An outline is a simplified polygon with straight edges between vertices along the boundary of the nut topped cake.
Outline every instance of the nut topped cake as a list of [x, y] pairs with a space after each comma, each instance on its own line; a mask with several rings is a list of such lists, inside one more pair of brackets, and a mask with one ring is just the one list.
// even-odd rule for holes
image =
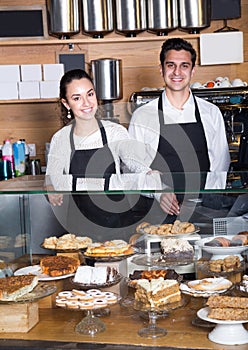
[[210, 309], [208, 315], [208, 317], [221, 320], [248, 320], [248, 298], [244, 297], [221, 296], [213, 295], [208, 298], [207, 304]]

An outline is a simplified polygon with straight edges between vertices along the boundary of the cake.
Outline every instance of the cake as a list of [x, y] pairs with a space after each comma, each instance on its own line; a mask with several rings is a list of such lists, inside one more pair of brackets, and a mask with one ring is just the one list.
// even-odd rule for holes
[[171, 269], [157, 269], [155, 270], [134, 270], [133, 273], [129, 275], [130, 280], [147, 279], [149, 280], [158, 278], [162, 277], [164, 279], [173, 279], [178, 280], [179, 278], [179, 274], [177, 274], [175, 270]]
[[31, 292], [38, 284], [38, 277], [30, 274], [30, 275], [11, 276], [9, 277], [4, 278], [0, 278], [0, 300], [3, 301], [13, 301], [21, 297], [25, 294]]
[[45, 238], [43, 242], [43, 247], [47, 249], [68, 250], [75, 250], [82, 249], [86, 248], [89, 244], [92, 244], [92, 239], [88, 237], [79, 236], [73, 235], [75, 234], [67, 233], [69, 234], [65, 234], [60, 237], [53, 236]]
[[224, 296], [213, 295], [208, 298], [207, 305], [209, 306], [209, 310], [208, 317], [221, 320], [248, 320], [248, 298], [244, 297], [240, 297]]
[[93, 284], [99, 284], [99, 285], [113, 282], [117, 274], [117, 270], [114, 268], [106, 266], [98, 266], [94, 267], [88, 266], [79, 266], [76, 272], [74, 277], [74, 281], [75, 283], [86, 284], [90, 285]]
[[143, 304], [148, 307], [158, 307], [172, 303], [177, 302], [181, 300], [181, 293], [179, 287], [179, 283], [175, 280], [165, 280], [161, 277], [157, 279], [151, 279], [150, 281], [147, 279], [142, 279], [138, 280], [135, 293], [135, 301]]
[[57, 256], [47, 256], [41, 259], [40, 262], [41, 269], [43, 274], [46, 274], [55, 277], [74, 273], [77, 269], [80, 264], [80, 262], [76, 259], [71, 257], [59, 255], [55, 255]]
[[186, 240], [182, 239], [169, 238], [165, 238], [161, 240], [161, 250], [163, 255], [163, 259], [170, 261], [189, 261], [193, 260], [194, 254], [194, 250], [192, 245]]
[[107, 241], [103, 243], [97, 242], [92, 244], [88, 246], [86, 251], [85, 254], [87, 256], [93, 256], [91, 257], [98, 256], [114, 256], [131, 254], [134, 252], [133, 249], [130, 244], [122, 240], [110, 240], [112, 241]]

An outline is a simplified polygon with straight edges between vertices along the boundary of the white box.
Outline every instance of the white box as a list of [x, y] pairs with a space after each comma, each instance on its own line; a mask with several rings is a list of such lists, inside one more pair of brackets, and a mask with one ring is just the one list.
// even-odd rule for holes
[[40, 86], [40, 97], [43, 98], [58, 98], [59, 96], [59, 88], [60, 82], [58, 81], [41, 81], [39, 82]]
[[41, 81], [42, 79], [42, 69], [41, 64], [34, 64], [32, 65], [22, 65], [20, 66], [21, 72], [21, 81]]
[[5, 100], [18, 99], [18, 83], [16, 82], [0, 82], [0, 98], [1, 100]]
[[16, 82], [20, 81], [20, 70], [19, 65], [0, 65], [0, 82]]
[[201, 65], [210, 65], [238, 63], [244, 62], [243, 36], [243, 32], [234, 32], [230, 31], [230, 32], [209, 33], [200, 35], [200, 57]]
[[64, 64], [43, 64], [43, 80], [46, 81], [59, 81], [63, 75], [64, 73]]
[[18, 83], [19, 87], [19, 98], [22, 99], [27, 99], [40, 98], [40, 95], [39, 82], [20, 82]]

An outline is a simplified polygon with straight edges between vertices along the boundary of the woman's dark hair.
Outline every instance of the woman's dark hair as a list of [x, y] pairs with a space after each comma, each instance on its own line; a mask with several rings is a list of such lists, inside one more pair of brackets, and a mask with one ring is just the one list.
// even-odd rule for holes
[[[85, 78], [89, 80], [94, 86], [93, 81], [87, 72], [81, 69], [75, 69], [73, 70], [67, 71], [63, 76], [60, 81], [60, 101], [63, 99], [67, 100], [66, 96], [67, 90], [67, 86], [74, 80], [79, 80], [83, 78]], [[74, 116], [72, 111], [70, 111], [71, 115], [71, 119], [67, 119], [68, 112], [67, 108], [64, 106], [62, 102], [59, 103], [61, 103], [61, 119], [64, 125], [68, 124], [70, 121], [74, 119]]]
[[196, 59], [196, 52], [191, 43], [181, 38], [173, 38], [166, 40], [163, 44], [161, 48], [160, 57], [160, 61], [162, 68], [168, 51], [170, 50], [174, 50], [178, 51], [183, 50], [190, 52], [191, 56], [192, 65], [192, 69], [195, 65]]

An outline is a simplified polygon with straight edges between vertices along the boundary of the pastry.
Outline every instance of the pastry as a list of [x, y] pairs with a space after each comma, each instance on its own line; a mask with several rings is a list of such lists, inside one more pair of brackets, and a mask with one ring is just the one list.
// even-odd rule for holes
[[21, 275], [19, 276], [13, 276], [2, 278], [0, 278], [0, 300], [5, 301], [13, 301], [32, 291], [38, 284], [38, 277], [35, 275]]
[[60, 256], [47, 256], [41, 259], [40, 262], [41, 270], [42, 268], [42, 273], [49, 275], [53, 277], [60, 276], [68, 274], [71, 274], [75, 272], [80, 264], [80, 262], [76, 259], [66, 256], [58, 255]]

